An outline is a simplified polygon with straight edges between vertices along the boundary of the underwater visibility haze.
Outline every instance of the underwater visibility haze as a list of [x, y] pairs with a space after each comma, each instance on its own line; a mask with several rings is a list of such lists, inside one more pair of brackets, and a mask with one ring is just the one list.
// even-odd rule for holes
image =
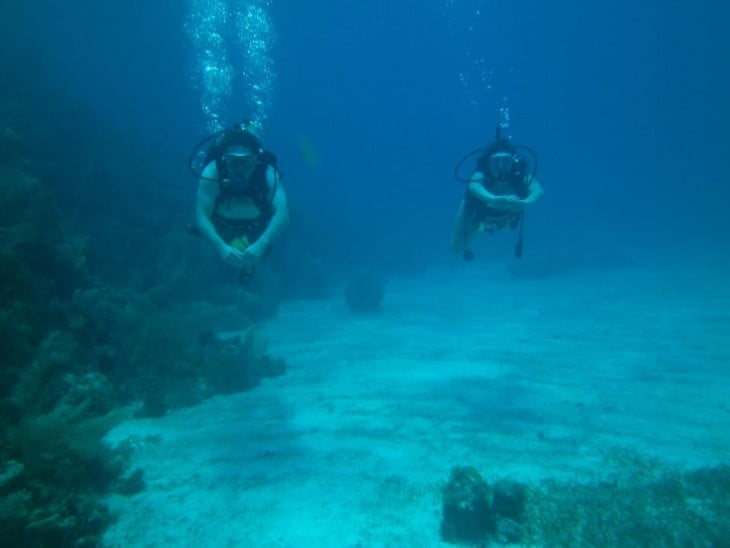
[[11, 546], [444, 546], [452, 545], [723, 546], [730, 532], [728, 365], [730, 361], [730, 186], [726, 183], [730, 132], [730, 6], [706, 0], [691, 5], [657, 0], [588, 5], [566, 0], [413, 0], [385, 1], [199, 0], [110, 2], [29, 0], [0, 7], [0, 327], [1, 349], [0, 544]]

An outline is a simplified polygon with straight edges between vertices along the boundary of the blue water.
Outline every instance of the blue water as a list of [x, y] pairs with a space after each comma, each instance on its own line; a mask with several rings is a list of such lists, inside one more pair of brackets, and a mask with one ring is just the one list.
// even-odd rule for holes
[[[123, 424], [148, 480], [148, 489], [115, 501], [122, 508], [111, 547], [156, 543], [253, 545], [259, 527], [275, 545], [305, 546], [345, 533], [348, 545], [404, 544], [400, 498], [381, 505], [384, 489], [407, 485], [439, 491], [452, 465], [472, 462], [493, 477], [507, 473], [529, 481], [576, 472], [595, 479], [607, 449], [624, 447], [674, 466], [727, 462], [728, 271], [730, 254], [727, 167], [730, 138], [730, 6], [716, 1], [622, 0], [606, 3], [528, 0], [396, 0], [386, 1], [204, 0], [125, 2], [25, 0], [0, 8], [0, 244], [3, 341], [3, 412], [2, 497], [15, 488], [20, 503], [32, 494], [46, 515], [15, 505], [16, 514], [37, 524], [74, 510], [63, 489], [39, 473], [53, 458], [26, 459], [32, 448], [12, 429], [91, 395], [110, 406], [142, 401], [145, 419]], [[212, 131], [249, 117], [259, 125], [265, 147], [277, 154], [292, 221], [248, 286], [203, 241], [189, 237], [198, 182], [188, 168], [190, 151]], [[500, 121], [513, 141], [536, 150], [544, 196], [525, 215], [524, 258], [514, 259], [515, 232], [478, 236], [473, 264], [451, 253], [450, 239], [465, 183], [454, 180], [454, 168], [469, 151], [489, 145]], [[261, 319], [271, 355], [287, 362], [288, 372], [239, 394], [213, 369], [239, 363], [225, 357], [224, 340], [248, 328], [249, 316]], [[372, 270], [384, 278], [360, 278], [385, 297], [377, 315], [352, 315], [343, 298], [354, 274]], [[416, 546], [436, 545], [439, 499], [421, 496], [410, 514]], [[8, 479], [13, 459], [27, 463], [27, 478]], [[252, 334], [238, 345], [262, 353]], [[725, 511], [717, 495], [709, 523]], [[475, 163], [472, 156], [458, 173], [466, 178]], [[68, 463], [64, 437], [58, 462]], [[221, 384], [205, 388], [208, 376]]]
[[[546, 196], [527, 216], [526, 249], [533, 254], [563, 249], [672, 250], [680, 246], [728, 252], [726, 149], [730, 139], [730, 84], [729, 8], [706, 0], [692, 6], [657, 0], [615, 2], [594, 7], [573, 2], [412, 0], [399, 2], [277, 2], [267, 8], [275, 39], [270, 53], [275, 75], [263, 135], [266, 145], [278, 154], [291, 204], [292, 222], [287, 239], [303, 238], [313, 251], [334, 261], [409, 260], [428, 263], [449, 260], [448, 242], [462, 188], [452, 177], [453, 166], [464, 153], [491, 141], [500, 108], [509, 108], [513, 140], [537, 149]], [[184, 27], [191, 10], [189, 3], [103, 3], [77, 0], [63, 3], [35, 0], [9, 10], [5, 23], [12, 47], [38, 52], [50, 87], [64, 90], [157, 150], [181, 196], [191, 198], [196, 181], [178, 176], [192, 146], [206, 133], [200, 87], [193, 86], [196, 51]], [[228, 123], [251, 114], [240, 93], [227, 99], [223, 116]], [[480, 249], [484, 257], [503, 257], [510, 252], [504, 236]], [[317, 154], [316, 166], [302, 151], [302, 142]], [[248, 84], [234, 65], [239, 85]]]

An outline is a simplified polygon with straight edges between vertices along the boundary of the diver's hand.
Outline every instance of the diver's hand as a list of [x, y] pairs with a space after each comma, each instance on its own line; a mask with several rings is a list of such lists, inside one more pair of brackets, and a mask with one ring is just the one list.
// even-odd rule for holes
[[523, 211], [531, 204], [525, 199], [516, 198], [510, 202], [510, 210], [518, 213]]
[[518, 212], [524, 210], [527, 205], [524, 200], [522, 200], [516, 196], [512, 195], [496, 196], [490, 206], [507, 211], [511, 211]]
[[221, 249], [220, 253], [222, 258], [224, 262], [232, 266], [241, 267], [245, 266], [245, 253], [236, 248], [227, 244], [224, 244]]

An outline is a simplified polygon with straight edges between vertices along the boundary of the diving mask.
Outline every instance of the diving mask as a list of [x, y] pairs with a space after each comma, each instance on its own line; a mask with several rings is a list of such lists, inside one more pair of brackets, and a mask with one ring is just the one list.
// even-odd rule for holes
[[258, 161], [257, 155], [250, 150], [242, 147], [237, 147], [227, 151], [222, 157], [227, 172], [227, 176], [235, 187], [244, 187], [252, 173]]
[[492, 175], [497, 178], [504, 178], [512, 174], [514, 166], [515, 166], [516, 158], [515, 154], [508, 152], [499, 152], [492, 154], [489, 158], [489, 168]]
[[232, 172], [248, 173], [254, 168], [257, 162], [257, 158], [256, 154], [248, 150], [241, 149], [237, 150], [228, 151], [223, 155], [223, 159], [228, 169]]

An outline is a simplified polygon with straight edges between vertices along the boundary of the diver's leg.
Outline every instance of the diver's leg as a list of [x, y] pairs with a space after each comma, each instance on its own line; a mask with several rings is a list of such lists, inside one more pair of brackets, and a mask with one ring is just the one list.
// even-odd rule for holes
[[473, 224], [468, 218], [465, 212], [465, 203], [463, 199], [457, 213], [456, 223], [452, 240], [452, 248], [453, 252], [460, 255], [467, 251], [472, 240], [477, 231]]

